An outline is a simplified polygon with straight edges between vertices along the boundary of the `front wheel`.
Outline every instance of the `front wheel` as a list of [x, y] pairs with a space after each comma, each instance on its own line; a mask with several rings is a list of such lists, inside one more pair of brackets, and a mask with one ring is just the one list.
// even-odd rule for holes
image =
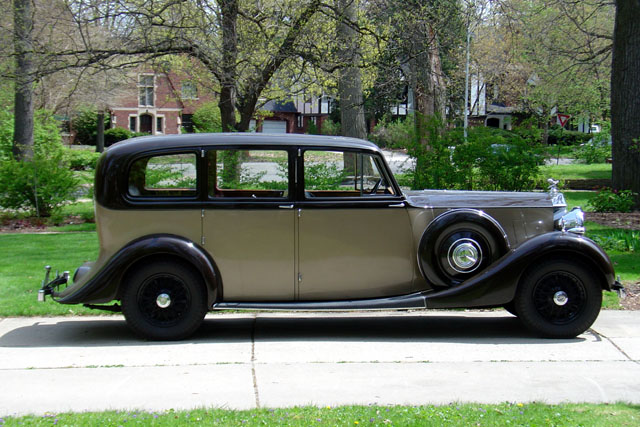
[[177, 340], [187, 338], [200, 326], [207, 311], [206, 300], [206, 293], [202, 279], [190, 268], [180, 263], [166, 262], [156, 262], [142, 267], [133, 272], [127, 279], [122, 297], [122, 310], [128, 325], [133, 332], [143, 338], [153, 340]]
[[515, 309], [519, 317], [526, 327], [541, 336], [552, 338], [573, 338], [587, 330], [593, 324], [599, 313], [602, 302], [602, 290], [597, 281], [595, 275], [586, 267], [579, 263], [566, 260], [552, 260], [544, 263], [526, 273], [517, 291], [515, 302]]

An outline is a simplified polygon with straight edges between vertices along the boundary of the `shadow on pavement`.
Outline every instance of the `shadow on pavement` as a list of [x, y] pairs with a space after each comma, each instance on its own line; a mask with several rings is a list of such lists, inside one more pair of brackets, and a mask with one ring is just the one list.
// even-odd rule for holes
[[237, 343], [257, 341], [291, 341], [300, 340], [393, 342], [398, 341], [427, 342], [524, 344], [528, 342], [543, 343], [577, 342], [585, 339], [580, 337], [572, 340], [552, 340], [536, 338], [526, 331], [517, 318], [501, 316], [491, 317], [482, 316], [430, 315], [359, 316], [315, 317], [311, 314], [301, 317], [299, 313], [290, 317], [280, 315], [271, 317], [267, 314], [262, 314], [254, 320], [253, 316], [242, 317], [208, 316], [199, 330], [188, 340], [177, 342], [150, 342], [139, 339], [130, 332], [123, 318], [80, 320], [50, 319], [46, 322], [36, 321], [32, 324], [11, 330], [0, 337], [0, 347], [65, 347], [136, 346], [171, 345], [214, 343]]

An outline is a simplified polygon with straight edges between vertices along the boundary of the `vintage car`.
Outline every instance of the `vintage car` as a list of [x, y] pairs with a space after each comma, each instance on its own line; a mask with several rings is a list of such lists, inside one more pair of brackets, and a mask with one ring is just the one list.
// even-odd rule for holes
[[331, 310], [505, 307], [537, 335], [560, 338], [573, 337], [587, 330], [599, 314], [603, 291], [619, 288], [611, 262], [605, 252], [583, 234], [583, 212], [578, 208], [567, 212], [564, 196], [552, 186], [550, 192], [403, 191], [398, 185], [380, 149], [369, 141], [323, 136], [243, 134], [192, 134], [136, 138], [113, 145], [100, 158], [95, 177], [95, 213], [100, 246], [98, 259], [78, 267], [68, 287], [68, 272], [44, 282], [38, 296], [42, 302], [47, 294], [62, 304], [83, 304], [92, 308], [122, 311], [130, 328], [142, 338], [157, 340], [183, 339], [197, 330], [208, 310]]

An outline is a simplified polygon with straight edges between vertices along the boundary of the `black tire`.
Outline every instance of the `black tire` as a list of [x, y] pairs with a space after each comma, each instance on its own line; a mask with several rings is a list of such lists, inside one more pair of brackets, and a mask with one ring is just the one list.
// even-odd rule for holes
[[[495, 239], [483, 226], [469, 222], [463, 222], [456, 224], [452, 224], [440, 232], [434, 243], [432, 257], [432, 261], [435, 265], [438, 275], [442, 278], [444, 282], [454, 286], [478, 274], [496, 260], [500, 256], [498, 246]], [[451, 253], [459, 243], [470, 244], [477, 250], [479, 257], [478, 262], [465, 269], [458, 266], [452, 261]]]
[[554, 338], [573, 338], [587, 330], [597, 318], [602, 304], [602, 290], [596, 279], [597, 277], [588, 267], [576, 262], [565, 260], [550, 260], [530, 270], [525, 274], [518, 288], [515, 301], [515, 308], [519, 318], [528, 329], [543, 337]]
[[206, 296], [205, 288], [201, 277], [187, 266], [176, 262], [156, 262], [137, 269], [127, 278], [122, 296], [122, 311], [131, 330], [140, 337], [151, 340], [178, 340], [186, 338], [193, 334], [201, 324], [207, 311]]

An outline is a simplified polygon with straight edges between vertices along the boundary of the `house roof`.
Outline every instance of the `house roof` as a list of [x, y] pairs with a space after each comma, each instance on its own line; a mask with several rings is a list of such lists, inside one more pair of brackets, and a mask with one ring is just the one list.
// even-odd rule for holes
[[292, 101], [269, 101], [260, 109], [275, 112], [286, 112], [297, 113], [298, 111], [295, 105]]

